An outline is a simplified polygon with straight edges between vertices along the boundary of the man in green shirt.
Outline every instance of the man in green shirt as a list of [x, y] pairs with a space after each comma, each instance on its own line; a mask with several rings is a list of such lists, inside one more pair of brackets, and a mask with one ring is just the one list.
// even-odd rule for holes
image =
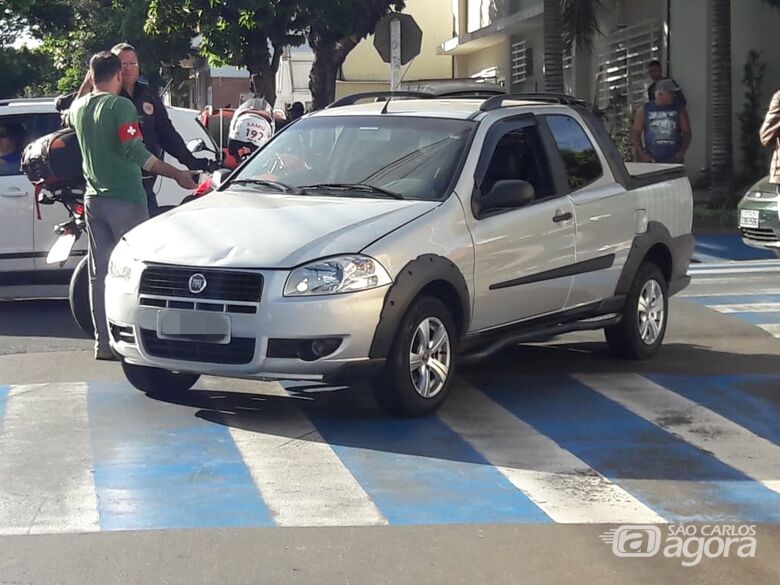
[[142, 181], [142, 170], [174, 179], [185, 189], [195, 189], [197, 185], [188, 171], [176, 169], [151, 154], [144, 146], [136, 108], [129, 99], [118, 96], [122, 89], [121, 59], [110, 52], [102, 52], [91, 57], [89, 74], [94, 85], [93, 91], [75, 101], [67, 114], [67, 122], [76, 132], [83, 158], [83, 170], [86, 181], [85, 205], [89, 250], [90, 296], [96, 340], [95, 358], [102, 360], [115, 360], [110, 349], [108, 327], [105, 312], [104, 290], [110, 255], [114, 247], [127, 232], [148, 218], [147, 200]]

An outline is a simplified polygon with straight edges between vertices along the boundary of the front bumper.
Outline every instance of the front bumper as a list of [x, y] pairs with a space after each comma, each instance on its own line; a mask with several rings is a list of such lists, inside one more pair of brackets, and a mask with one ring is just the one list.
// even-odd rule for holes
[[[136, 276], [136, 282], [120, 282], [109, 277], [106, 281], [106, 312], [111, 332], [111, 346], [128, 363], [177, 371], [240, 378], [262, 378], [343, 381], [365, 376], [381, 367], [382, 360], [369, 360], [368, 356], [388, 287], [331, 296], [287, 298], [281, 294], [288, 275], [287, 271], [244, 271], [263, 275], [262, 299], [257, 303], [224, 301], [223, 313], [227, 314], [230, 324], [230, 343], [207, 344], [186, 339], [158, 336], [158, 318], [161, 312], [174, 308], [181, 310], [181, 303], [194, 304], [192, 312], [203, 310], [203, 306], [222, 302], [215, 300], [193, 303], [198, 299], [139, 293], [140, 270]], [[269, 357], [269, 340], [308, 340], [340, 337], [338, 349], [322, 358], [305, 360], [298, 357]], [[239, 305], [245, 312], [234, 312]]]
[[[743, 243], [756, 248], [780, 251], [780, 198], [776, 197], [757, 199], [755, 195], [743, 198], [738, 207], [738, 221]], [[749, 225], [743, 215], [743, 211], [755, 212], [752, 215], [758, 214], [757, 226], [752, 218]]]

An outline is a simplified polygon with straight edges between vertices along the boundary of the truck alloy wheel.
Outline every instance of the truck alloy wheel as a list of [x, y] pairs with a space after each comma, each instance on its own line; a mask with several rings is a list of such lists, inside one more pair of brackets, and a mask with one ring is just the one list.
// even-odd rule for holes
[[386, 372], [374, 382], [375, 396], [381, 407], [392, 414], [407, 416], [423, 416], [433, 413], [447, 396], [453, 378], [457, 360], [456, 329], [452, 315], [443, 302], [434, 297], [424, 296], [414, 301], [405, 314], [398, 328], [394, 342], [387, 360]]
[[615, 357], [639, 360], [646, 359], [656, 354], [660, 348], [665, 335], [668, 319], [668, 286], [665, 278], [658, 265], [646, 261], [640, 267], [628, 294], [620, 323], [605, 329], [605, 334], [610, 351]]

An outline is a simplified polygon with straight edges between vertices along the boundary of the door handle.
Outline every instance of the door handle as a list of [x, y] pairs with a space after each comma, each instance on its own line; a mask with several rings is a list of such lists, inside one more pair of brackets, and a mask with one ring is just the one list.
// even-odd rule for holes
[[570, 212], [565, 212], [562, 210], [556, 210], [556, 214], [553, 218], [554, 223], [559, 223], [567, 221], [573, 219], [573, 214]]
[[17, 187], [11, 187], [8, 191], [1, 193], [0, 196], [5, 197], [23, 197], [27, 195], [27, 192]]

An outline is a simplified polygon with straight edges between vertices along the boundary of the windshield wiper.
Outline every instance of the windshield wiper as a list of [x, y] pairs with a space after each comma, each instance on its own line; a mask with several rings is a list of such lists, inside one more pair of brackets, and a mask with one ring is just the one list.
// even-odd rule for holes
[[303, 191], [314, 190], [349, 191], [352, 192], [366, 192], [374, 194], [382, 195], [399, 200], [404, 200], [405, 198], [402, 194], [372, 185], [361, 183], [325, 183], [321, 184], [306, 185], [299, 188]]
[[268, 180], [256, 179], [248, 178], [250, 179], [238, 179], [230, 182], [231, 185], [254, 185], [273, 188], [274, 189], [281, 192], [293, 192], [294, 188], [280, 182]]

